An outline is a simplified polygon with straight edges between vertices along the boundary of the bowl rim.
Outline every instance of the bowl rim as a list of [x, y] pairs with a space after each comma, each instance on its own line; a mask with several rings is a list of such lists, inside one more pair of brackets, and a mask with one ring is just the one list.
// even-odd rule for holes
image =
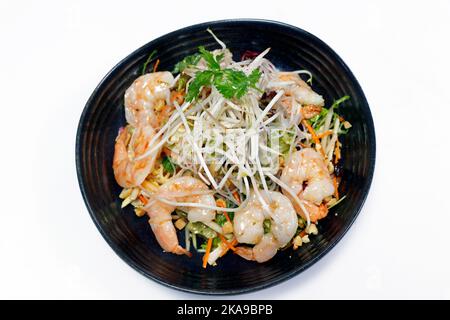
[[[136, 49], [118, 62], [101, 80], [92, 93], [86, 103], [81, 114], [76, 133], [75, 153], [76, 167], [78, 182], [82, 196], [91, 218], [102, 236], [116, 254], [127, 264], [143, 276], [167, 287], [191, 294], [212, 295], [220, 296], [241, 294], [253, 292], [274, 286], [292, 278], [309, 268], [331, 251], [349, 230], [360, 213], [368, 195], [372, 182], [375, 169], [376, 157], [376, 137], [373, 119], [367, 99], [358, 81], [350, 69], [342, 59], [332, 48], [319, 38], [311, 33], [299, 27], [279, 21], [264, 19], [243, 18], [241, 19], [226, 19], [209, 21], [187, 26], [162, 35]], [[331, 54], [332, 59], [344, 69], [353, 85], [361, 94], [362, 105], [366, 112], [369, 142], [368, 150], [370, 157], [366, 182], [362, 190], [362, 195], [359, 206], [355, 207], [351, 218], [340, 233], [325, 248], [306, 263], [274, 278], [255, 285], [237, 289], [199, 289], [168, 283], [148, 272], [130, 259], [124, 251], [114, 242], [103, 228], [88, 200], [87, 190], [83, 178], [81, 155], [81, 142], [82, 130], [89, 110], [98, 93], [107, 82], [108, 78], [114, 74], [129, 58], [138, 54], [165, 38], [171, 37], [179, 33], [185, 33], [192, 29], [207, 28], [216, 25], [224, 25], [227, 24], [253, 24], [282, 27], [298, 34], [313, 38], [319, 45], [327, 49]]]

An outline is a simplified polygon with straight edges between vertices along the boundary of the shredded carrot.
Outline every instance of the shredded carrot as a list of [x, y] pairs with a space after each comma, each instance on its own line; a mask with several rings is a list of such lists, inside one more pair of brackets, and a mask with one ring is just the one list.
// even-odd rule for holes
[[143, 195], [139, 195], [138, 197], [141, 202], [145, 205], [149, 202], [148, 201]]
[[153, 68], [153, 72], [157, 72], [156, 71], [159, 65], [160, 61], [161, 60], [157, 59]]
[[318, 136], [317, 134], [317, 138], [320, 139], [321, 139], [327, 136], [332, 134], [333, 132], [332, 130], [328, 130], [324, 132], [319, 134]]
[[[222, 199], [217, 199], [216, 201], [216, 205], [217, 207], [226, 208], [226, 204], [224, 200]], [[228, 212], [223, 212], [224, 215], [227, 220], [227, 221], [231, 223], [231, 219], [230, 219], [228, 214], [226, 213]]]
[[336, 176], [333, 177], [333, 182], [334, 188], [335, 190], [334, 195], [336, 199], [336, 200], [340, 200], [339, 199], [338, 184]]
[[228, 247], [227, 248], [232, 250], [233, 251], [237, 250], [236, 249], [232, 244], [230, 244], [222, 234], [219, 234], [219, 236], [224, 244]]
[[229, 249], [224, 243], [223, 246], [225, 246], [225, 247], [219, 257], [220, 258], [224, 256], [229, 250]]
[[320, 148], [320, 150], [323, 156], [325, 157], [325, 153], [320, 143], [320, 141], [311, 125], [304, 119], [302, 121], [303, 124], [307, 129], [310, 133], [313, 139], [315, 144], [316, 144], [316, 148]]
[[227, 212], [223, 212], [224, 215], [226, 219], [229, 223], [232, 223], [230, 218]]
[[239, 205], [241, 202], [241, 200], [239, 195], [237, 191], [238, 190], [234, 190], [232, 193], [232, 194], [234, 198], [237, 202]]
[[[233, 250], [234, 253], [236, 249], [235, 247], [238, 243], [239, 242], [235, 239], [233, 239], [233, 241], [229, 244], [235, 248], [235, 250]], [[220, 256], [221, 257], [225, 255], [229, 250], [229, 249], [230, 248], [226, 247]]]
[[307, 235], [306, 231], [304, 230], [299, 233], [300, 237], [305, 237], [303, 236]]
[[334, 163], [337, 164], [341, 157], [340, 147], [340, 143], [338, 139], [336, 142], [336, 144], [334, 152], [335, 157], [334, 159]]
[[305, 144], [301, 142], [299, 142], [299, 143], [302, 148], [306, 148], [309, 147]]
[[208, 261], [208, 260], [212, 245], [212, 238], [209, 238], [207, 244], [205, 255], [203, 257], [203, 268], [206, 268]]
[[172, 92], [171, 93], [171, 97], [170, 99], [172, 103], [176, 100], [181, 105], [184, 100], [184, 93], [179, 91], [174, 91]]
[[226, 208], [226, 204], [224, 200], [222, 199], [217, 199], [216, 201], [216, 205], [217, 207]]

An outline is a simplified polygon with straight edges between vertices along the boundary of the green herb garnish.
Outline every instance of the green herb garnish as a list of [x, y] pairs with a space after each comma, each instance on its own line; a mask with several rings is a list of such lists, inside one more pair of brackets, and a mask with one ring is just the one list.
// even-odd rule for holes
[[[216, 248], [218, 247], [221, 242], [221, 239], [218, 237], [214, 238], [213, 237], [211, 251]], [[207, 246], [207, 242], [205, 242], [201, 244], [200, 247], [201, 250], [206, 250]]]
[[176, 64], [172, 72], [173, 73], [180, 73], [185, 69], [191, 66], [195, 66], [200, 61], [201, 57], [202, 56], [198, 53], [195, 54], [187, 56], [181, 61]]
[[189, 78], [187, 75], [183, 74], [184, 75], [181, 75], [178, 81], [177, 87], [177, 91], [180, 92], [185, 90], [186, 85]]
[[[220, 213], [216, 214], [215, 222], [221, 226], [223, 226], [227, 220], [224, 214], [223, 213]], [[231, 221], [233, 221], [234, 217], [234, 213], [232, 212], [227, 212], [227, 214]]]
[[213, 70], [220, 70], [220, 62], [223, 58], [223, 55], [219, 55], [215, 58], [213, 54], [202, 46], [201, 47], [200, 45], [199, 50], [201, 56], [206, 62], [209, 68]]
[[318, 130], [320, 127], [320, 126], [324, 124], [326, 115], [328, 114], [328, 109], [326, 108], [322, 108], [320, 113], [309, 119], [309, 121], [314, 130]]
[[212, 84], [214, 77], [214, 73], [211, 71], [206, 70], [208, 71], [197, 72], [195, 76], [195, 79], [190, 83], [186, 97], [186, 101], [191, 101], [197, 98], [203, 86], [207, 86]]
[[201, 222], [189, 222], [187, 226], [187, 227], [191, 233], [201, 236], [206, 239], [213, 238], [217, 237], [217, 232], [216, 232]]
[[[351, 96], [346, 95], [335, 101], [334, 102], [330, 108], [331, 109], [323, 108], [322, 108], [320, 113], [310, 119], [309, 120], [310, 123], [314, 130], [316, 131], [325, 123], [325, 119], [329, 111], [335, 108], [339, 107], [339, 105], [351, 98], [349, 97]], [[338, 115], [335, 112], [333, 115], [333, 120], [332, 118], [333, 122]], [[339, 134], [344, 134], [347, 132], [344, 130], [340, 130]]]
[[244, 72], [226, 68], [227, 69], [221, 69], [220, 62], [223, 58], [223, 54], [214, 57], [214, 55], [203, 47], [199, 47], [200, 56], [206, 61], [209, 69], [207, 70], [197, 72], [194, 79], [189, 86], [186, 101], [191, 101], [197, 98], [202, 88], [208, 86], [215, 86], [220, 93], [227, 99], [236, 98], [240, 98], [248, 92], [249, 88], [254, 88], [258, 90], [256, 85], [261, 75], [260, 71], [256, 68], [248, 77]]
[[171, 174], [173, 174], [175, 172], [176, 168], [176, 166], [168, 156], [164, 156], [164, 158], [162, 160], [162, 165], [165, 171]]
[[221, 226], [225, 225], [224, 224], [227, 220], [224, 214], [216, 214], [216, 218], [215, 219], [216, 223], [220, 225]]
[[148, 64], [152, 62], [153, 59], [157, 52], [157, 50], [153, 50], [148, 57], [146, 61], [143, 66], [142, 71], [142, 75], [145, 74]]

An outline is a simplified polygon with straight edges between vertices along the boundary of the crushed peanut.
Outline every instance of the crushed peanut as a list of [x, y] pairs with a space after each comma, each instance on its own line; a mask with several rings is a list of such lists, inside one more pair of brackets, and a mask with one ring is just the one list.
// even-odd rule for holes
[[302, 242], [303, 243], [301, 236], [300, 238], [300, 235], [298, 235], [294, 238], [293, 243], [293, 248], [295, 251], [298, 247], [302, 246]]
[[309, 234], [317, 235], [318, 234], [318, 230], [315, 224], [310, 224], [306, 229], [305, 231]]
[[130, 197], [126, 197], [128, 198], [124, 199], [124, 201], [122, 201], [121, 208], [124, 208], [132, 202], [132, 201]]
[[181, 218], [177, 220], [176, 221], [174, 224], [177, 229], [181, 230], [185, 227], [187, 223], [185, 219], [183, 218]]
[[229, 234], [233, 232], [233, 227], [232, 223], [231, 223], [228, 221], [226, 221], [223, 226], [222, 229], [225, 234]]
[[118, 198], [125, 199], [131, 194], [132, 190], [132, 188], [124, 188], [121, 192], [119, 196], [120, 197]]
[[347, 129], [351, 128], [352, 126], [350, 122], [346, 121], [343, 123], [344, 128]]
[[141, 191], [137, 188], [133, 188], [130, 195], [122, 202], [121, 208], [123, 208], [125, 207], [134, 201], [138, 196], [140, 192]]
[[304, 222], [303, 218], [299, 217], [298, 220], [298, 225], [301, 229], [302, 228], [305, 226], [305, 220]]
[[145, 211], [141, 208], [135, 208], [135, 211], [134, 209], [136, 216], [141, 217], [145, 215]]

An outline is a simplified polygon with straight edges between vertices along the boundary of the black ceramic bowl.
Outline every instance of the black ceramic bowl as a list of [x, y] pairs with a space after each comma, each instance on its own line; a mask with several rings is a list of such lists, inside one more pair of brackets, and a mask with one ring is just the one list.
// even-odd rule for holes
[[[375, 138], [374, 127], [368, 104], [360, 86], [348, 67], [330, 47], [310, 33], [296, 27], [277, 22], [256, 20], [228, 20], [204, 23], [177, 30], [148, 43], [125, 58], [110, 71], [93, 92], [82, 113], [76, 139], [76, 167], [81, 191], [92, 219], [105, 239], [117, 254], [132, 267], [145, 276], [170, 287], [190, 292], [209, 294], [234, 294], [256, 290], [276, 284], [293, 277], [312, 265], [327, 253], [343, 236], [350, 227], [360, 211], [370, 187], [375, 163]], [[219, 38], [224, 41], [237, 58], [246, 50], [261, 51], [271, 46], [268, 58], [279, 68], [287, 70], [308, 69], [314, 76], [313, 89], [325, 97], [328, 106], [336, 99], [349, 94], [351, 98], [339, 109], [342, 114], [353, 126], [348, 134], [343, 137], [343, 178], [340, 190], [348, 198], [330, 212], [327, 218], [319, 223], [319, 235], [296, 251], [288, 250], [279, 252], [271, 261], [261, 264], [246, 261], [232, 254], [226, 255], [216, 267], [201, 268], [201, 256], [195, 253], [192, 258], [164, 253], [153, 236], [146, 218], [137, 218], [131, 208], [121, 209], [118, 195], [121, 190], [113, 177], [112, 164], [114, 141], [119, 128], [125, 124], [123, 102], [125, 89], [137, 78], [148, 55], [155, 49], [160, 62], [159, 70], [172, 70], [174, 64], [184, 57], [197, 51], [198, 46], [202, 45], [209, 49], [218, 48], [216, 43], [206, 30], [209, 26]], [[185, 240], [180, 235], [180, 244]]]

